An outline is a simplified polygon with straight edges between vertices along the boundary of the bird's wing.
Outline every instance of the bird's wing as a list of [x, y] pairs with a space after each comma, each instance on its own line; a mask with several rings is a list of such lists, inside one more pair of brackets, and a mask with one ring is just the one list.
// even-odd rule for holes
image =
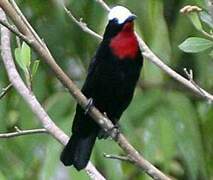
[[92, 76], [94, 72], [97, 65], [97, 59], [95, 56], [90, 63], [89, 65], [87, 77], [91, 75]]
[[84, 84], [82, 88], [82, 92], [87, 96], [87, 98], [93, 97], [93, 96], [96, 92], [97, 88], [98, 89], [100, 78], [99, 76], [101, 72], [100, 67], [102, 64], [104, 60], [105, 52], [106, 54], [107, 50], [101, 43], [97, 51], [90, 64], [88, 69], [88, 73]]
[[106, 56], [109, 52], [108, 52], [109, 50], [107, 46], [106, 46], [104, 42], [102, 42], [98, 48], [95, 55], [92, 59], [92, 61], [91, 61], [88, 69], [88, 73], [87, 77], [90, 76], [94, 76], [94, 74], [97, 68], [97, 66], [101, 64], [104, 60]]
[[97, 72], [96, 70], [98, 66], [98, 60], [94, 57], [90, 64], [88, 69], [88, 73], [86, 79], [82, 88], [82, 91], [87, 98], [89, 98], [93, 97], [93, 96], [95, 92], [96, 87], [98, 83], [97, 82], [97, 75], [96, 77]]

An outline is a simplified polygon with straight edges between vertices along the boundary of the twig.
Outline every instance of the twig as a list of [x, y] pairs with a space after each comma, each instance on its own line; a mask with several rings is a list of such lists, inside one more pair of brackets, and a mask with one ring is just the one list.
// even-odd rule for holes
[[211, 40], [213, 40], [213, 35], [210, 34], [204, 30], [199, 30], [199, 32], [200, 32], [205, 36]]
[[[205, 95], [205, 94], [198, 84], [194, 81], [193, 76], [193, 72], [190, 68], [189, 73], [185, 67], [184, 69], [183, 69], [190, 82], [195, 86], [196, 86], [198, 90], [199, 90], [201, 94], [203, 94], [204, 97]], [[207, 96], [206, 99], [208, 100]], [[211, 103], [210, 101], [209, 103]]]
[[[14, 87], [17, 91], [23, 98], [40, 121], [45, 129], [57, 140], [62, 144], [64, 145], [68, 142], [69, 138], [62, 130], [58, 128], [45, 111], [38, 101], [33, 93], [26, 86], [17, 71], [14, 63], [11, 51], [10, 42], [10, 35], [9, 31], [5, 28], [1, 26], [1, 53], [4, 64], [10, 80]], [[91, 179], [96, 180], [105, 180], [105, 179], [97, 170], [92, 164], [93, 163], [89, 162], [85, 170], [90, 177]], [[0, 19], [6, 21], [6, 17], [4, 13], [0, 7]], [[0, 5], [1, 3], [2, 2], [7, 2], [5, 1], [0, 1]]]
[[106, 11], [110, 11], [110, 7], [102, 0], [96, 0]]
[[28, 41], [28, 38], [18, 31], [15, 27], [16, 26], [11, 25], [6, 21], [0, 20], [0, 24], [1, 24], [6, 27], [12, 32], [19, 37], [25, 41]]
[[[142, 51], [142, 55], [148, 60], [150, 61], [161, 69], [170, 76], [198, 95], [206, 99], [210, 102], [212, 102], [213, 100], [213, 95], [209, 93], [200, 87], [199, 88], [193, 84], [193, 83], [182, 76], [176, 72], [168, 66], [159, 58], [155, 55], [145, 43], [136, 32], [136, 35], [138, 39], [140, 47]], [[105, 1], [101, 0], [102, 1], [96, 0], [99, 3], [106, 9], [108, 10], [110, 8], [107, 6], [108, 8], [105, 8], [106, 5], [106, 3], [105, 2], [103, 6], [103, 2]], [[76, 22], [77, 21], [76, 18], [74, 22]], [[80, 25], [80, 23], [78, 22], [79, 27]], [[90, 33], [88, 34], [92, 35], [92, 33]], [[201, 92], [200, 90], [202, 90], [202, 94]], [[81, 27], [82, 29], [84, 28], [82, 27]]]
[[134, 162], [130, 157], [126, 156], [122, 156], [109, 154], [104, 153], [103, 155], [105, 158], [118, 160], [123, 161], [129, 162], [130, 163], [134, 163]]
[[[92, 107], [89, 112], [90, 116], [106, 131], [110, 131], [110, 135], [127, 154], [131, 155], [131, 157], [134, 161], [137, 166], [141, 168], [150, 176], [154, 179], [170, 180], [169, 179], [169, 178], [160, 171], [149, 162], [140, 155], [121, 133], [117, 134], [117, 132], [111, 130], [115, 129], [113, 124], [112, 123], [109, 119], [102, 115], [98, 109], [94, 107]], [[83, 95], [79, 89], [69, 78], [56, 63], [54, 59], [48, 50], [43, 48], [39, 43], [35, 41], [34, 43], [34, 40], [31, 46], [51, 68], [53, 70], [57, 77], [70, 92], [79, 104], [80, 105], [85, 109], [88, 103], [88, 102], [87, 98]], [[19, 30], [21, 32], [25, 35], [30, 37], [34, 37], [30, 32], [25, 24], [21, 19], [16, 17], [18, 16], [16, 12], [13, 8], [8, 1], [4, 1], [0, 0], [0, 5], [11, 19]]]
[[1, 93], [0, 94], [0, 99], [1, 99], [9, 92], [12, 87], [12, 86], [11, 82], [7, 87], [3, 88]]
[[87, 24], [82, 21], [82, 20], [81, 18], [79, 22], [73, 15], [70, 10], [68, 10], [63, 4], [63, 7], [65, 11], [72, 20], [85, 32], [93, 36], [99, 40], [103, 39], [102, 38], [102, 36], [101, 36], [95, 32], [91, 30], [91, 29], [87, 27]]
[[38, 129], [24, 130], [16, 129], [17, 127], [16, 128], [15, 127], [16, 131], [17, 132], [5, 133], [0, 133], [0, 138], [10, 138], [26, 135], [39, 134], [43, 133], [47, 133], [49, 132], [45, 129]]
[[[170, 76], [192, 91], [199, 96], [205, 98], [206, 100], [207, 98], [209, 102], [212, 102], [213, 100], [213, 95], [204, 90], [205, 89], [199, 88], [199, 89], [191, 82], [176, 72], [168, 66], [159, 58], [153, 53], [139, 36], [138, 37], [138, 38], [140, 46], [143, 51], [143, 56], [147, 58], [146, 59], [150, 61], [156, 65]], [[200, 92], [200, 89], [202, 89], [203, 93]], [[204, 95], [205, 93], [205, 97]]]
[[14, 9], [17, 13], [17, 14], [22, 20], [27, 27], [28, 29], [29, 32], [30, 30], [30, 34], [33, 35], [37, 42], [42, 46], [43, 46], [43, 48], [47, 49], [46, 44], [42, 41], [34, 30], [26, 19], [24, 15], [22, 14], [15, 1], [14, 0], [10, 0], [12, 5], [14, 8]]

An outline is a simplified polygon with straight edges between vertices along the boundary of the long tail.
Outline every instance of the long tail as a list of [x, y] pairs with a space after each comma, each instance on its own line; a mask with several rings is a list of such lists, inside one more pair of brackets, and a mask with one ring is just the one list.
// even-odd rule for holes
[[60, 158], [64, 165], [67, 166], [74, 165], [74, 167], [78, 170], [85, 168], [88, 162], [89, 161], [93, 146], [94, 146], [97, 134], [98, 133], [94, 132], [90, 134], [88, 134], [90, 135], [85, 137], [79, 136], [80, 135], [74, 133], [71, 137], [68, 143], [64, 149], [62, 153]]

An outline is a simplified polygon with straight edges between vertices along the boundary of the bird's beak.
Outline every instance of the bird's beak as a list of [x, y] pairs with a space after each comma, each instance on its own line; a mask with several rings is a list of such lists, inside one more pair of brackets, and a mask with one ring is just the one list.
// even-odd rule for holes
[[135, 14], [132, 14], [131, 17], [130, 15], [126, 21], [130, 22], [135, 20], [137, 17]]

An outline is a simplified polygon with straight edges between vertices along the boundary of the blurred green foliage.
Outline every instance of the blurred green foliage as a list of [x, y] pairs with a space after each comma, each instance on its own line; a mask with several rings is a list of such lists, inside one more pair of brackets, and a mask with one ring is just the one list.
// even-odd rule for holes
[[[121, 129], [133, 145], [149, 160], [160, 169], [176, 179], [185, 180], [202, 180], [213, 179], [213, 108], [203, 99], [198, 98], [194, 94], [149, 62], [145, 61], [139, 84], [135, 92], [134, 98], [130, 106], [123, 115], [121, 119]], [[212, 59], [208, 56], [209, 52], [205, 51], [198, 54], [185, 54], [177, 46], [189, 36], [202, 37], [185, 16], [179, 14], [180, 8], [187, 4], [191, 4], [206, 8], [203, 0], [108, 0], [107, 3], [111, 6], [118, 4], [127, 6], [138, 16], [136, 27], [137, 31], [156, 54], [179, 73], [184, 75], [183, 68], [193, 69], [195, 81], [208, 91], [213, 92], [213, 75], [212, 71], [213, 63]], [[80, 87], [84, 81], [88, 65], [99, 43], [96, 39], [81, 31], [67, 16], [60, 5], [59, 0], [34, 0], [30, 1], [24, 0], [18, 0], [19, 5], [29, 21], [44, 40], [58, 63]], [[0, 180], [45, 179], [45, 180], [68, 179], [83, 180], [88, 178], [84, 171], [78, 172], [73, 168], [64, 168], [58, 158], [63, 147], [49, 135], [33, 135], [9, 139], [0, 140]], [[70, 135], [72, 122], [76, 104], [74, 100], [58, 81], [46, 64], [41, 63], [33, 80], [33, 90], [38, 98], [57, 125]], [[114, 160], [104, 159], [103, 153], [124, 155], [122, 150], [110, 139], [97, 141], [91, 160], [102, 173], [110, 180], [128, 179], [139, 180], [146, 180], [150, 178], [134, 166], [125, 162]], [[36, 128], [41, 126], [33, 114], [18, 94], [13, 89], [0, 102], [0, 132], [9, 132], [14, 131], [14, 126], [24, 129]], [[67, 0], [67, 6], [78, 18], [82, 17], [89, 27], [102, 35], [107, 21], [107, 15], [103, 8], [93, 0]], [[5, 87], [9, 83], [2, 63], [0, 60], [0, 88]], [[38, 58], [33, 52], [32, 61]], [[15, 37], [12, 46], [17, 47]], [[19, 67], [20, 72], [24, 75]]]

